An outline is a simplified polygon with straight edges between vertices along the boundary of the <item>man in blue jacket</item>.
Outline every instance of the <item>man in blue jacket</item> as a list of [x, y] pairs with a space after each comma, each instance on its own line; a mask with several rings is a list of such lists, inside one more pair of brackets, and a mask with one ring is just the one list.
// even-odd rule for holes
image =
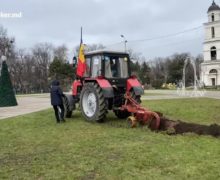
[[[64, 107], [63, 103], [62, 98], [64, 95], [59, 85], [60, 84], [59, 81], [55, 80], [52, 82], [50, 94], [51, 98], [51, 104], [53, 107], [55, 112], [55, 116], [57, 121], [57, 123], [64, 122], [65, 122], [64, 117]], [[59, 113], [59, 108], [62, 111], [60, 112]]]

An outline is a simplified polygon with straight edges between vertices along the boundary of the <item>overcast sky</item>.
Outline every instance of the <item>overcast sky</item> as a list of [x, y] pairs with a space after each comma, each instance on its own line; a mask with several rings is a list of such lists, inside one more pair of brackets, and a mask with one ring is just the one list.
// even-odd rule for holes
[[[80, 36], [80, 27], [83, 26], [83, 39], [85, 44], [101, 43], [109, 48], [113, 49], [124, 50], [124, 43], [116, 44], [122, 41], [121, 34], [123, 34], [128, 42], [127, 46], [136, 52], [140, 52], [148, 59], [156, 57], [162, 57], [171, 55], [176, 52], [189, 52], [195, 55], [202, 53], [202, 45], [204, 37], [204, 27], [197, 28], [207, 21], [207, 11], [213, 0], [15, 0], [0, 0], [0, 12], [7, 13], [22, 12], [22, 18], [0, 18], [0, 22], [4, 27], [8, 29], [8, 35], [16, 37], [16, 46], [19, 48], [30, 48], [35, 44], [41, 42], [49, 42], [58, 45], [66, 44], [71, 50], [79, 44]], [[198, 29], [166, 38], [155, 39], [150, 41], [134, 41], [153, 38], [181, 32], [193, 28]], [[216, 0], [216, 4], [220, 4], [220, 0]]]

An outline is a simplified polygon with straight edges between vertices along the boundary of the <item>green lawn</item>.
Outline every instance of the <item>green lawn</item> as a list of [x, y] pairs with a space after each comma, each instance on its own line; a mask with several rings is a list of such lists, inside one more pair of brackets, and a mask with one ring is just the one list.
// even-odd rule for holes
[[[208, 136], [200, 136], [192, 134], [173, 136], [169, 136], [164, 133], [154, 133], [146, 128], [128, 129], [124, 121], [117, 120], [112, 113], [108, 113], [108, 120], [105, 124], [89, 123], [84, 121], [79, 112], [75, 113], [73, 118], [69, 120], [64, 124], [56, 124], [52, 110], [47, 110], [40, 112], [0, 121], [0, 179], [157, 179], [165, 180], [176, 179], [220, 179], [220, 139], [215, 138]], [[146, 101], [142, 103], [154, 110], [160, 111], [169, 117], [175, 119], [181, 119], [190, 122], [194, 122], [203, 124], [220, 123], [220, 100], [202, 99], [185, 99], [183, 100], [168, 100]]]

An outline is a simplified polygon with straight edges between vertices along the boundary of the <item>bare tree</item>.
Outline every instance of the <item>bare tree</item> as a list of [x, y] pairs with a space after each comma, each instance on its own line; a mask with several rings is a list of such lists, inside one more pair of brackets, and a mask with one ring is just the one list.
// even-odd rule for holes
[[87, 51], [91, 51], [100, 50], [105, 48], [105, 46], [101, 44], [88, 44], [87, 46], [86, 44], [86, 49]]
[[197, 73], [197, 77], [200, 77], [201, 71], [201, 64], [204, 60], [203, 56], [204, 55], [200, 54], [196, 57], [195, 61]]
[[37, 82], [39, 85], [40, 91], [43, 92], [47, 92], [48, 90], [48, 75], [49, 65], [52, 59], [52, 45], [47, 43], [38, 43], [40, 44], [36, 44], [32, 50], [33, 59], [36, 63], [37, 64], [36, 71], [37, 75], [38, 73], [38, 78]]
[[56, 47], [53, 49], [54, 53], [54, 57], [55, 57], [64, 63], [66, 63], [68, 59], [68, 49], [65, 45], [61, 45], [61, 46]]
[[7, 60], [7, 63], [10, 71], [10, 64], [12, 64], [15, 59], [15, 50], [14, 50], [15, 48], [13, 42], [15, 41], [14, 38], [10, 37], [9, 36], [8, 38], [7, 31], [4, 27], [0, 25], [0, 60], [2, 56], [6, 56]]
[[3, 55], [5, 55], [5, 49], [8, 44], [9, 44], [9, 40], [7, 35], [7, 31], [8, 30], [4, 29], [4, 27], [0, 25], [0, 57]]
[[16, 54], [16, 60], [11, 65], [10, 74], [11, 72], [12, 81], [14, 85], [14, 88], [18, 91], [22, 91], [23, 89], [23, 85], [24, 79], [23, 75], [25, 67], [24, 56], [24, 51], [22, 50], [18, 50], [18, 52]]
[[[96, 50], [100, 50], [105, 48], [105, 46], [101, 44], [85, 44], [85, 52], [95, 51]], [[80, 46], [79, 45], [74, 48], [75, 49], [74, 52], [75, 55], [78, 55], [79, 50]]]

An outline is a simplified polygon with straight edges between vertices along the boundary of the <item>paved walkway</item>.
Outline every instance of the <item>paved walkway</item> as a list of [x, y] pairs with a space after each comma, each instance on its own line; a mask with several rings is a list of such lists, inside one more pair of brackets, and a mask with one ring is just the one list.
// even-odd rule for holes
[[50, 102], [49, 95], [47, 94], [43, 95], [39, 95], [27, 96], [17, 96], [18, 106], [12, 107], [0, 107], [0, 119], [3, 119], [20, 115], [26, 114], [43, 110], [51, 107]]

